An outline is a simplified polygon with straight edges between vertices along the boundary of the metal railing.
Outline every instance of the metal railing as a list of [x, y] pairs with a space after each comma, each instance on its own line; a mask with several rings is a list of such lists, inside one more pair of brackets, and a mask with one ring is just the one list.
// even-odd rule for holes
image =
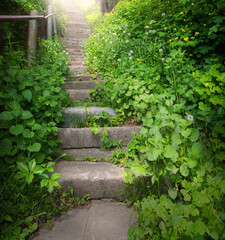
[[42, 19], [47, 20], [47, 38], [52, 38], [54, 32], [54, 35], [57, 35], [57, 31], [56, 20], [53, 11], [53, 7], [52, 5], [48, 5], [48, 15], [44, 16], [45, 15], [39, 15], [38, 11], [34, 10], [30, 12], [30, 15], [0, 15], [0, 21], [8, 21], [29, 20], [28, 41], [28, 65], [31, 66], [34, 60], [35, 61], [36, 59], [37, 52], [37, 48], [38, 34], [37, 36], [38, 28], [38, 20]]

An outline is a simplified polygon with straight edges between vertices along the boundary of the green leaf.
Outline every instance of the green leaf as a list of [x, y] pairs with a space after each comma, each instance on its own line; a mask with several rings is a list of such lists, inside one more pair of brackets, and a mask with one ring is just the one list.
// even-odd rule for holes
[[202, 147], [201, 143], [197, 142], [198, 143], [194, 143], [192, 146], [191, 150], [191, 154], [195, 156], [199, 156], [200, 155], [202, 151]]
[[36, 164], [36, 163], [35, 159], [34, 159], [30, 161], [29, 164], [29, 168], [30, 172], [33, 172], [35, 168]]
[[176, 188], [171, 189], [171, 187], [168, 191], [168, 193], [171, 199], [174, 199], [172, 200], [176, 199], [177, 195], [177, 191]]
[[19, 124], [16, 126], [11, 126], [9, 130], [10, 133], [17, 136], [18, 135], [22, 133], [24, 129], [25, 128], [21, 125]]
[[36, 165], [33, 171], [34, 175], [35, 174], [43, 173], [45, 171], [43, 167], [39, 165]]
[[170, 158], [173, 162], [176, 162], [178, 157], [178, 154], [174, 147], [171, 145], [167, 145], [164, 149], [164, 155], [166, 158]]
[[196, 129], [193, 128], [191, 132], [191, 134], [189, 138], [192, 142], [196, 142], [198, 140], [199, 136], [199, 131], [200, 130]]
[[195, 168], [197, 165], [197, 160], [192, 158], [188, 158], [187, 160], [187, 164], [189, 168]]
[[27, 101], [30, 102], [32, 98], [32, 93], [28, 88], [26, 91], [25, 89], [22, 93], [22, 94]]
[[51, 180], [55, 180], [59, 178], [61, 176], [57, 173], [54, 173], [51, 178]]
[[0, 120], [9, 121], [13, 119], [14, 117], [12, 113], [8, 111], [5, 111], [1, 113], [0, 116]]
[[34, 176], [34, 174], [33, 173], [29, 173], [26, 177], [26, 180], [29, 185], [33, 180]]
[[176, 174], [178, 172], [179, 168], [178, 168], [172, 163], [168, 163], [166, 166], [166, 168], [167, 170], [173, 172], [171, 173]]
[[186, 164], [182, 164], [180, 167], [180, 173], [185, 177], [187, 177], [189, 174], [189, 170], [187, 165]]
[[38, 152], [40, 150], [41, 146], [41, 144], [39, 143], [36, 143], [32, 144], [32, 145], [28, 147], [28, 151], [33, 152]]
[[23, 133], [23, 137], [26, 138], [33, 138], [34, 137], [34, 133], [32, 131], [31, 133], [29, 129], [24, 129]]
[[49, 192], [51, 193], [53, 190], [54, 184], [53, 186], [53, 181], [51, 180], [49, 180], [48, 189]]
[[190, 135], [192, 131], [189, 127], [188, 129], [184, 130], [186, 129], [182, 129], [181, 132], [182, 136], [186, 138], [188, 138], [189, 134]]
[[195, 226], [196, 232], [201, 233], [199, 234], [204, 235], [205, 231], [205, 225], [202, 221], [198, 220], [195, 222]]
[[146, 151], [146, 156], [149, 161], [153, 161], [157, 160], [158, 156], [161, 154], [161, 150], [156, 148], [151, 148]]
[[22, 111], [22, 114], [21, 119], [29, 119], [33, 117], [33, 115], [28, 111]]
[[176, 146], [176, 145], [180, 145], [182, 142], [180, 138], [180, 134], [178, 133], [173, 133], [172, 136], [172, 144]]
[[0, 157], [1, 157], [5, 156], [9, 154], [12, 148], [12, 145], [11, 140], [6, 138], [6, 139], [1, 140], [0, 143]]
[[28, 166], [24, 163], [22, 162], [17, 162], [18, 169], [23, 172], [29, 172]]
[[225, 193], [225, 180], [223, 180], [221, 184], [221, 188], [223, 193]]
[[41, 182], [41, 187], [46, 187], [48, 185], [49, 181], [49, 179], [43, 179]]

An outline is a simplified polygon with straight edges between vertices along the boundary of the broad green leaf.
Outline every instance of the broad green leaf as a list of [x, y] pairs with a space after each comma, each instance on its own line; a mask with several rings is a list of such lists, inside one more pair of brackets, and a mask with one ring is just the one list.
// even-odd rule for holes
[[190, 135], [192, 131], [189, 127], [188, 129], [182, 129], [181, 132], [182, 136], [186, 138], [188, 138], [189, 134]]
[[192, 158], [188, 158], [187, 160], [187, 164], [189, 168], [193, 168], [197, 166], [197, 160]]
[[12, 148], [12, 144], [10, 139], [4, 139], [0, 141], [0, 157], [1, 157], [5, 156], [9, 154]]
[[17, 70], [13, 69], [8, 69], [7, 72], [10, 77], [14, 78], [17, 72]]
[[45, 171], [43, 167], [39, 165], [36, 165], [33, 171], [34, 175], [35, 174], [43, 173]]
[[32, 98], [32, 92], [28, 89], [27, 89], [23, 91], [22, 94], [27, 101], [30, 102]]
[[16, 126], [11, 126], [9, 130], [10, 133], [17, 136], [18, 135], [22, 133], [24, 129], [25, 128], [21, 125], [19, 124]]
[[166, 168], [167, 170], [173, 172], [171, 173], [176, 174], [178, 172], [179, 168], [178, 168], [172, 163], [168, 163], [166, 166]]
[[50, 91], [48, 90], [44, 90], [43, 93], [43, 97], [48, 97], [50, 95]]
[[225, 180], [223, 180], [221, 184], [221, 188], [223, 193], [225, 193]]
[[53, 190], [53, 181], [51, 180], [49, 180], [48, 189], [49, 192], [51, 193]]
[[178, 157], [178, 154], [174, 147], [171, 145], [167, 145], [164, 150], [164, 155], [166, 158], [170, 158], [173, 162], [176, 162]]
[[33, 180], [34, 176], [34, 174], [33, 173], [29, 173], [26, 177], [26, 180], [29, 185]]
[[159, 225], [159, 227], [162, 231], [167, 229], [166, 228], [166, 227], [164, 222], [162, 220]]
[[195, 226], [196, 232], [201, 233], [199, 234], [204, 235], [205, 231], [205, 225], [202, 221], [198, 220], [195, 222]]
[[0, 120], [9, 121], [13, 119], [14, 117], [12, 113], [8, 111], [3, 111], [5, 112], [0, 113]]
[[171, 199], [174, 199], [172, 200], [176, 199], [177, 195], [177, 190], [175, 188], [171, 189], [171, 187], [168, 191], [168, 193]]
[[36, 143], [32, 144], [32, 145], [28, 147], [28, 151], [33, 152], [38, 152], [40, 150], [41, 146], [41, 144], [39, 143]]
[[153, 161], [157, 160], [158, 156], [161, 154], [161, 150], [156, 148], [151, 148], [147, 150], [146, 155], [146, 156], [149, 161]]
[[33, 117], [34, 116], [30, 113], [32, 112], [26, 111], [22, 111], [22, 115], [21, 118], [24, 119], [29, 119]]
[[195, 156], [199, 156], [200, 155], [202, 151], [202, 147], [201, 143], [197, 142], [193, 144], [191, 149], [191, 153]]
[[210, 201], [206, 195], [204, 193], [196, 191], [193, 191], [192, 194], [192, 203], [196, 205], [198, 207], [202, 207], [210, 202]]
[[180, 216], [172, 216], [172, 224], [176, 227], [178, 228], [180, 226], [182, 217]]
[[189, 174], [189, 170], [187, 165], [186, 164], [182, 164], [180, 167], [180, 173], [185, 177], [187, 177]]
[[192, 142], [196, 142], [198, 140], [199, 136], [199, 131], [200, 130], [196, 129], [193, 128], [191, 132], [191, 134], [189, 138]]
[[197, 173], [199, 176], [204, 176], [205, 174], [205, 167], [204, 166], [200, 166], [199, 168], [198, 166]]
[[172, 138], [172, 144], [176, 146], [176, 145], [180, 145], [182, 142], [180, 138], [180, 134], [178, 133], [173, 133]]
[[24, 163], [22, 162], [17, 162], [18, 169], [23, 172], [29, 172], [28, 166]]
[[30, 161], [29, 164], [29, 168], [30, 172], [33, 172], [35, 168], [36, 164], [36, 163], [35, 159], [34, 159]]
[[32, 131], [31, 133], [29, 129], [24, 129], [23, 133], [23, 137], [26, 138], [33, 138], [34, 137], [34, 133]]
[[43, 179], [41, 182], [41, 187], [44, 187], [48, 185], [49, 181], [49, 179]]
[[51, 178], [51, 180], [55, 180], [59, 178], [61, 176], [57, 173], [54, 173]]

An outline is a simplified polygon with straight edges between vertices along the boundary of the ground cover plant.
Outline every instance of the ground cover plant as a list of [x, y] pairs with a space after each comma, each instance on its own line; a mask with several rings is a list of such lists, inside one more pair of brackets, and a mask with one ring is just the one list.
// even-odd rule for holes
[[59, 142], [56, 137], [58, 124], [63, 120], [62, 113], [62, 106], [67, 104], [68, 100], [67, 94], [62, 90], [61, 85], [66, 79], [62, 76], [68, 74], [68, 69], [67, 62], [68, 58], [64, 49], [57, 38], [54, 40], [49, 39], [40, 41], [40, 49], [38, 53], [38, 60], [34, 63], [32, 67], [27, 67], [27, 61], [25, 57], [25, 52], [21, 50], [11, 43], [9, 37], [9, 43], [6, 47], [5, 52], [0, 58], [0, 72], [1, 78], [0, 83], [1, 87], [0, 100], [1, 111], [0, 118], [1, 131], [0, 148], [1, 163], [0, 178], [0, 207], [1, 239], [24, 239], [37, 229], [39, 221], [45, 217], [50, 218], [52, 214], [59, 211], [54, 206], [52, 197], [48, 192], [52, 192], [54, 187], [59, 187], [58, 180], [59, 175], [56, 173], [50, 177], [48, 173], [53, 171], [54, 160], [57, 155], [56, 148]]
[[224, 15], [225, 5], [224, 1], [188, 0], [177, 1], [141, 0], [126, 0], [119, 2], [115, 10], [105, 16], [104, 21], [92, 34], [85, 46], [86, 64], [90, 72], [102, 74], [105, 82], [101, 92], [95, 92], [95, 96], [107, 105], [123, 111], [125, 115], [142, 124], [140, 135], [135, 134], [133, 139], [128, 145], [128, 151], [114, 156], [114, 162], [127, 167], [124, 173], [125, 181], [131, 184], [143, 178], [140, 190], [143, 194], [136, 193], [134, 198], [130, 199], [134, 204], [139, 214], [138, 227], [132, 226], [128, 232], [129, 239], [225, 239], [224, 224], [224, 202], [225, 184], [224, 173], [225, 145], [224, 141], [225, 133], [225, 81], [224, 52], [225, 40]]

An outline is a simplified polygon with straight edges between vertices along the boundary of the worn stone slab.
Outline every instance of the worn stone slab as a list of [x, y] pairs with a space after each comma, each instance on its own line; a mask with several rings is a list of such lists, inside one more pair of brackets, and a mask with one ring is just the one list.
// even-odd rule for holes
[[[98, 148], [102, 146], [103, 145], [101, 141], [100, 140], [102, 136], [102, 134], [100, 133], [96, 135], [89, 129], [91, 128], [58, 128], [58, 138], [63, 141], [62, 142], [62, 148], [66, 149], [85, 148]], [[109, 127], [107, 128], [109, 132], [109, 139], [112, 140], [113, 138], [118, 142], [121, 140], [123, 140], [122, 146], [126, 147], [128, 143], [132, 140], [133, 136], [132, 130], [133, 131], [139, 134], [141, 126], [129, 126], [127, 127]], [[107, 129], [105, 128], [100, 128], [101, 132]]]
[[[76, 126], [81, 124], [85, 122], [85, 109], [83, 106], [79, 106], [77, 107], [72, 107], [64, 108], [63, 114], [65, 121], [63, 124], [63, 127], [67, 127]], [[94, 107], [87, 107], [86, 110], [87, 117], [89, 117], [100, 114], [104, 111], [105, 112], [109, 113], [109, 118], [113, 118], [113, 116], [117, 113], [112, 108], [102, 107], [98, 107], [92, 106]]]
[[86, 68], [82, 65], [79, 65], [75, 66], [71, 66], [69, 67], [71, 72], [75, 74], [84, 73], [88, 72], [87, 71]]
[[111, 150], [106, 150], [102, 151], [98, 148], [94, 148], [76, 149], [65, 149], [61, 152], [69, 156], [70, 156], [76, 160], [83, 161], [85, 161], [89, 160], [85, 157], [88, 156], [95, 158], [97, 161], [101, 161], [106, 162], [111, 161], [113, 151], [122, 152], [120, 151], [125, 151], [128, 149], [125, 147], [121, 148], [123, 149], [114, 148]]
[[101, 162], [86, 162], [60, 161], [55, 164], [53, 171], [60, 174], [59, 182], [63, 190], [69, 190], [70, 186], [74, 188], [74, 192], [76, 196], [81, 197], [85, 196], [86, 194], [90, 194], [92, 199], [112, 198], [119, 200], [123, 200], [125, 196], [125, 184], [123, 180], [122, 172], [126, 169], [120, 168], [111, 163]]
[[65, 78], [69, 81], [87, 81], [94, 80], [92, 79], [97, 77], [98, 80], [99, 78], [98, 74], [97, 76], [95, 75], [78, 75], [78, 74], [74, 76], [69, 76]]
[[70, 99], [75, 102], [82, 102], [90, 99], [90, 96], [89, 91], [91, 90], [75, 90], [67, 89], [66, 91], [69, 95]]
[[[97, 86], [96, 81], [68, 81], [63, 84], [63, 89], [65, 89], [63, 90], [70, 89], [85, 90], [83, 89], [89, 90]], [[102, 81], [101, 81], [102, 83], [104, 82]]]
[[32, 239], [36, 240], [128, 240], [127, 232], [129, 227], [137, 224], [137, 218], [135, 214], [132, 215], [133, 209], [129, 207], [124, 203], [119, 202], [111, 200], [92, 200], [90, 205], [75, 209], [60, 217], [55, 220], [52, 224], [53, 226], [51, 230], [47, 227], [43, 227], [35, 234], [38, 235]]

